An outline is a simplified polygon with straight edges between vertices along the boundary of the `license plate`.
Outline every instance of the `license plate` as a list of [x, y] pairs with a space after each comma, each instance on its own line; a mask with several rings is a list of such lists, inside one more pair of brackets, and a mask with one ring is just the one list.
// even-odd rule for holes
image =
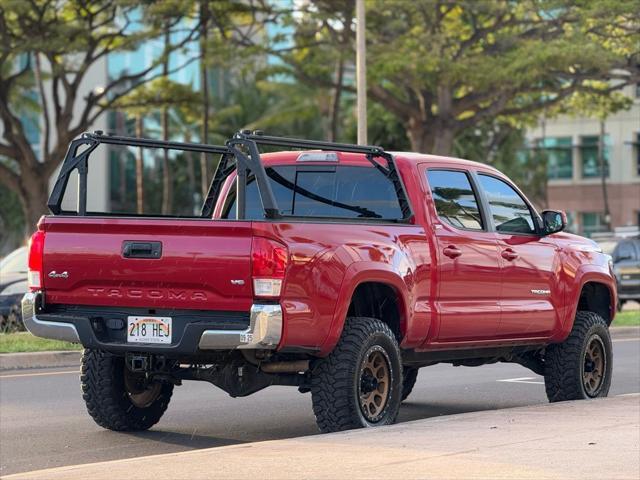
[[134, 316], [128, 316], [127, 342], [132, 343], [147, 343], [170, 344], [172, 336], [172, 318], [168, 317], [156, 317]]

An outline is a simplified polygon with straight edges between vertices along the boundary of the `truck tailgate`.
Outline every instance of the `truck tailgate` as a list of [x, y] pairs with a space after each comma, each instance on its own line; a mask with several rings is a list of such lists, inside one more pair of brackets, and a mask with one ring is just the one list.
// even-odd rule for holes
[[[46, 233], [43, 260], [44, 277], [43, 282], [47, 303], [53, 304], [211, 310], [224, 311], [248, 311], [252, 303], [251, 270], [251, 222], [213, 221], [209, 219], [117, 218], [45, 217], [44, 228]], [[134, 241], [137, 247], [162, 244], [156, 258], [144, 258], [144, 251], [133, 251], [133, 259], [123, 251]]]

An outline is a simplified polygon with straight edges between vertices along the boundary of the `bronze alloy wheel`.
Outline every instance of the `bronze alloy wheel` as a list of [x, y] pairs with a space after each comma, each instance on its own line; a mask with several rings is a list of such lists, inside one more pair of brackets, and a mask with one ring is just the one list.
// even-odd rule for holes
[[596, 396], [598, 391], [602, 385], [606, 370], [606, 365], [605, 348], [602, 340], [599, 335], [593, 335], [589, 340], [585, 351], [582, 377], [584, 389], [588, 396], [592, 397]]
[[359, 390], [358, 388], [360, 409], [365, 418], [368, 422], [375, 423], [381, 419], [389, 401], [391, 377], [390, 363], [386, 351], [380, 346], [374, 345], [365, 354], [360, 371]]
[[145, 380], [144, 376], [133, 374], [125, 365], [124, 381], [127, 394], [132, 404], [139, 408], [146, 408], [153, 404], [160, 394], [162, 385], [156, 381], [145, 385]]

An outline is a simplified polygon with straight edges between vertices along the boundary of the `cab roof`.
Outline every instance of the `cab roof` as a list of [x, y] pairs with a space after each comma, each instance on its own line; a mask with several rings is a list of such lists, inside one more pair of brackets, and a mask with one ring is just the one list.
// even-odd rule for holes
[[[265, 153], [261, 154], [261, 159], [266, 166], [281, 165], [340, 165], [363, 166], [370, 167], [371, 163], [367, 159], [365, 154], [334, 151], [316, 150], [303, 150], [301, 151], [282, 151]], [[453, 167], [462, 167], [487, 170], [498, 172], [495, 168], [485, 164], [460, 158], [442, 156], [410, 152], [387, 152], [393, 155], [397, 165], [403, 164], [408, 166], [420, 163], [426, 163], [449, 164]], [[314, 155], [319, 156], [328, 155], [326, 160], [318, 159], [314, 159]], [[307, 158], [303, 158], [306, 154]], [[380, 160], [384, 163], [384, 159]]]

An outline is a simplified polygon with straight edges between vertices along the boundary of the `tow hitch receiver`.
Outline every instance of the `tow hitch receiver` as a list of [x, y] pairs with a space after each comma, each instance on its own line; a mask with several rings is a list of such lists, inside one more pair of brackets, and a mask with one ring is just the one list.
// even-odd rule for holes
[[150, 369], [150, 356], [148, 355], [131, 354], [127, 353], [126, 356], [126, 363], [127, 367], [131, 372], [140, 373], [147, 373]]

